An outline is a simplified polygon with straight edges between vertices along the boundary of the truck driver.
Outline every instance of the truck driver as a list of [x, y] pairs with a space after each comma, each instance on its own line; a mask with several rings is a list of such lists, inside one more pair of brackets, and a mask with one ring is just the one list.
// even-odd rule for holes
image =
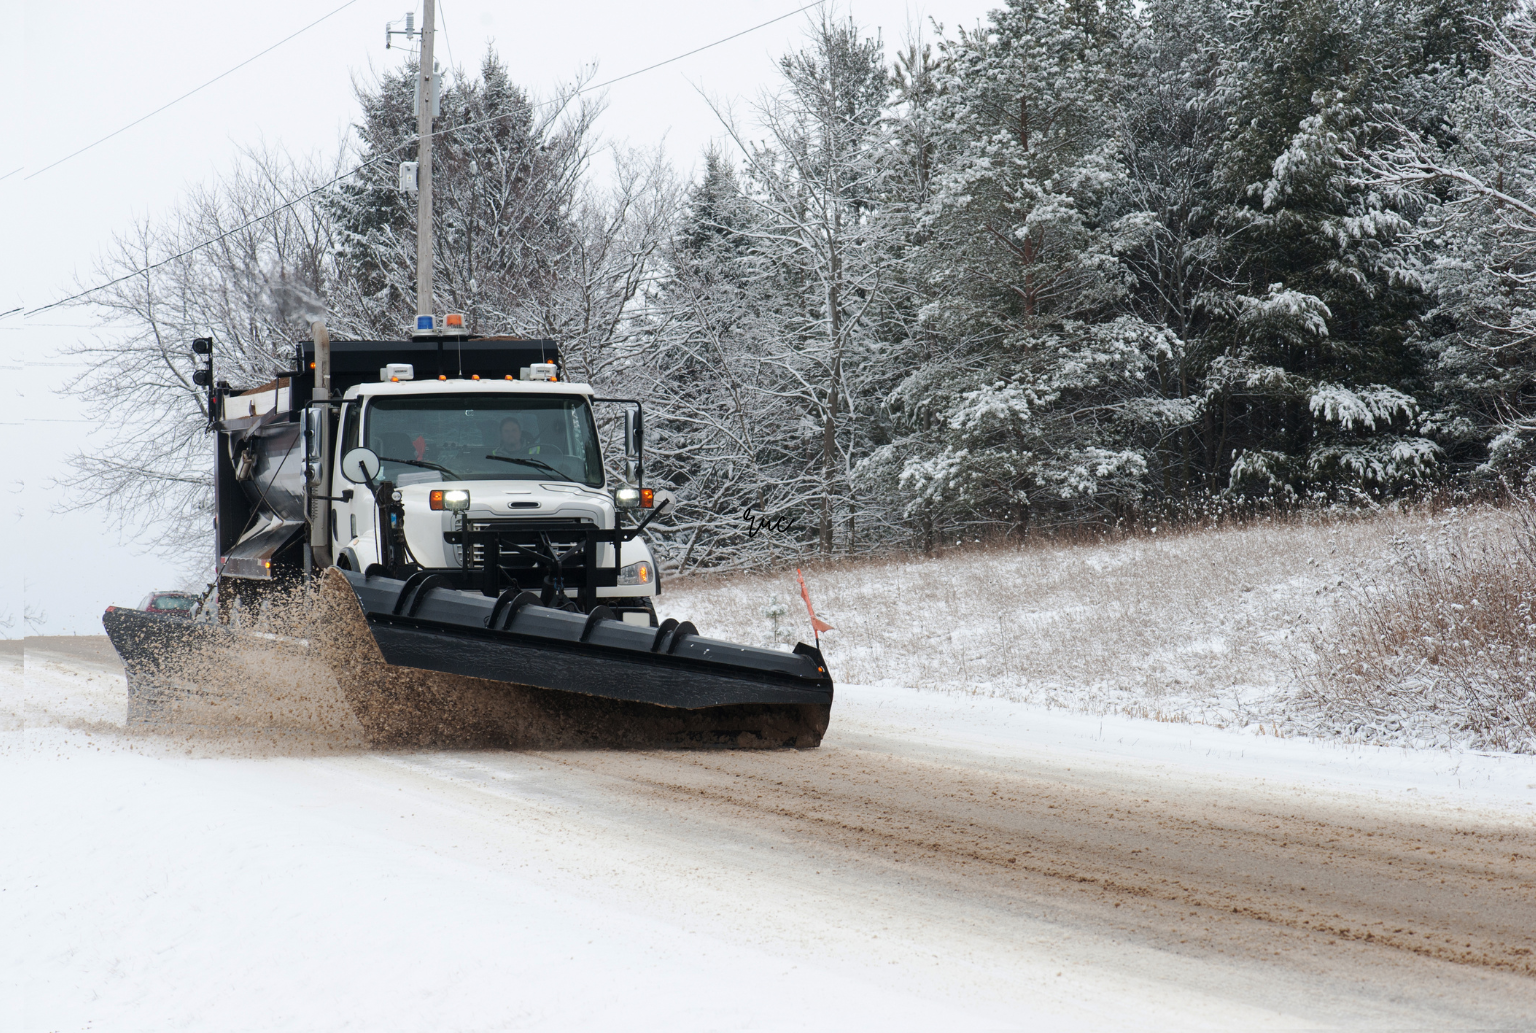
[[529, 446], [525, 440], [521, 420], [510, 415], [502, 420], [500, 426], [500, 441], [491, 454], [504, 457], [516, 457], [536, 455], [541, 451], [540, 446], [536, 445]]

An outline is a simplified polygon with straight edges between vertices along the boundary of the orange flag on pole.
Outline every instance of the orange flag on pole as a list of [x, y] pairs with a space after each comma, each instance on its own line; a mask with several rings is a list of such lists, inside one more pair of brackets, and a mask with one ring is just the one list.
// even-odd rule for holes
[[797, 577], [799, 581], [801, 595], [804, 601], [814, 629], [817, 635], [835, 629], [829, 624], [817, 617], [812, 606], [802, 572], [797, 568]]

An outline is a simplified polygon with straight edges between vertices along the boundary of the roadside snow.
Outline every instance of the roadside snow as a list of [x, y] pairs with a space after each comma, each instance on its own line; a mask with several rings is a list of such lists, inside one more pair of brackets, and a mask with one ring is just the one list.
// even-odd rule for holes
[[[1330, 627], [1341, 604], [1395, 573], [1396, 542], [1441, 534], [1452, 525], [1480, 531], [1501, 526], [1502, 515], [1476, 508], [1432, 516], [1392, 514], [1330, 523], [1263, 523], [1240, 529], [1141, 537], [1106, 544], [1032, 545], [838, 564], [804, 572], [814, 605], [836, 629], [822, 637], [822, 647], [838, 683], [916, 687], [941, 693], [995, 698], [1096, 715], [1116, 714], [1312, 737], [1358, 742], [1447, 746], [1464, 739], [1444, 715], [1425, 714], [1400, 722], [1332, 723], [1296, 701], [1297, 689], [1315, 667], [1314, 636]], [[768, 573], [668, 580], [657, 606], [660, 616], [690, 620], [707, 636], [764, 645], [812, 638], [793, 568]], [[776, 625], [764, 612], [773, 599], [789, 606]]]
[[844, 737], [870, 733], [898, 735], [906, 741], [964, 748], [1003, 761], [1010, 755], [1045, 757], [1105, 772], [1162, 772], [1171, 782], [1224, 785], [1245, 793], [1261, 790], [1323, 794], [1337, 801], [1395, 809], [1475, 814], [1484, 819], [1536, 823], [1536, 756], [1344, 743], [1260, 734], [1257, 727], [1235, 729], [1034, 707], [999, 699], [881, 687], [848, 686], [837, 689], [836, 717]]

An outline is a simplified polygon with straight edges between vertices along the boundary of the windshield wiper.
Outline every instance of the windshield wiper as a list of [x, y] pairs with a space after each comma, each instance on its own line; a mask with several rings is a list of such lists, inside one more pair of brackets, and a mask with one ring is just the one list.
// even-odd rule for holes
[[493, 455], [487, 455], [486, 458], [501, 461], [529, 466], [547, 471], [566, 481], [574, 483], [583, 483], [567, 475], [550, 465], [537, 460], [515, 457], [509, 457]]
[[399, 459], [380, 456], [380, 461], [385, 462], [391, 462], [420, 467], [439, 471], [451, 479], [459, 479], [454, 471], [440, 465], [420, 460]]

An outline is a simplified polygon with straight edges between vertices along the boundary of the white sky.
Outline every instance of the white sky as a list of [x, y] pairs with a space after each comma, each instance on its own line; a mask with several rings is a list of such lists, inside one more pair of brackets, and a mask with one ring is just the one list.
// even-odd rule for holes
[[[117, 232], [165, 212], [190, 185], [215, 180], [241, 149], [264, 144], [300, 153], [333, 153], [356, 115], [352, 84], [405, 59], [401, 50], [384, 50], [384, 23], [401, 18], [411, 0], [361, 0], [207, 89], [53, 169], [38, 171], [249, 58], [342, 4], [343, 0], [272, 0], [243, 4], [158, 0], [71, 3], [60, 0], [0, 0], [0, 23], [11, 27], [11, 52], [24, 60], [21, 100], [0, 109], [0, 310], [43, 305], [95, 282], [94, 263]], [[56, 511], [63, 498], [49, 484], [72, 452], [91, 448], [101, 428], [56, 390], [72, 372], [59, 353], [91, 332], [91, 310], [67, 307], [29, 318], [0, 318], [5, 384], [0, 425], [5, 440], [0, 513], [0, 614], [18, 622], [0, 637], [19, 635], [23, 588], [28, 605], [46, 614], [45, 633], [100, 633], [99, 614], [109, 603], [135, 604], [147, 590], [176, 586], [170, 565], [107, 532], [101, 511]], [[654, 3], [513, 4], [476, 0], [446, 0], [439, 4], [439, 60], [472, 72], [493, 43], [516, 82], [538, 95], [595, 62], [599, 81], [653, 64], [793, 10], [804, 0], [743, 0], [730, 4], [683, 0]], [[645, 147], [661, 144], [683, 174], [720, 130], [700, 91], [740, 105], [775, 83], [774, 59], [797, 45], [815, 9], [613, 87], [599, 129], [607, 141]], [[935, 18], [950, 29], [984, 20], [992, 0], [862, 0], [833, 8], [884, 36], [891, 56], [910, 29]]]

